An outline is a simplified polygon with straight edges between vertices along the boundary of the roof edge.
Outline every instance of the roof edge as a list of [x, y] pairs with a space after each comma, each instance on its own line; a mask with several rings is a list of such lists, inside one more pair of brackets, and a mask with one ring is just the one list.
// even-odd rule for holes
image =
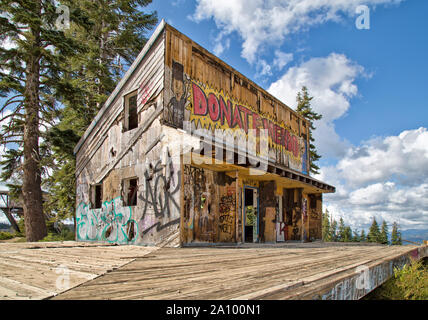
[[110, 107], [112, 103], [116, 98], [125, 84], [129, 79], [136, 69], [137, 67], [144, 58], [161, 33], [164, 29], [166, 24], [163, 18], [156, 28], [152, 35], [147, 42], [123, 77], [119, 82], [116, 87], [102, 107], [97, 114], [75, 147], [73, 151], [75, 155], [76, 155], [95, 127], [98, 122], [105, 113]]

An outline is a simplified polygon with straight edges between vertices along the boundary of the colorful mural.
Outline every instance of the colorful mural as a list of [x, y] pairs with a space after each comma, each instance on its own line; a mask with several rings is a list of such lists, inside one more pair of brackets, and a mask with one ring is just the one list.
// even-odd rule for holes
[[194, 129], [221, 130], [231, 130], [227, 132], [246, 139], [256, 139], [256, 151], [260, 150], [260, 130], [266, 129], [268, 136], [268, 144], [269, 148], [274, 154], [281, 153], [287, 158], [286, 165], [296, 170], [307, 173], [307, 148], [306, 141], [295, 133], [288, 127], [283, 122], [279, 123], [269, 115], [264, 115], [252, 108], [237, 101], [230, 97], [222, 91], [218, 91], [191, 79], [187, 81], [188, 93], [188, 102], [186, 106], [189, 116], [185, 116], [185, 120], [190, 121]]

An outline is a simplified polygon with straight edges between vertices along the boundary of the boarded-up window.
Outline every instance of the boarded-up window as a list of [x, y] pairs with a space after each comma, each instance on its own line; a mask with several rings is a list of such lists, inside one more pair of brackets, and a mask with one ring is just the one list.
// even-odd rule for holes
[[138, 178], [130, 178], [132, 179], [127, 179], [123, 181], [123, 184], [125, 193], [125, 197], [124, 201], [125, 206], [135, 206], [137, 205], [138, 191]]
[[138, 118], [137, 97], [137, 93], [135, 92], [125, 97], [125, 121], [124, 125], [125, 131], [126, 131], [134, 129], [138, 127]]

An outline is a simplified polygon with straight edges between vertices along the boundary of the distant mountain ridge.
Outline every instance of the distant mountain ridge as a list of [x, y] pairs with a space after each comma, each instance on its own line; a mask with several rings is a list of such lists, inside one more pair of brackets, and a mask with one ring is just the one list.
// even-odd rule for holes
[[6, 223], [0, 223], [0, 231], [9, 231], [11, 229], [11, 225]]
[[[404, 230], [401, 232], [403, 241], [404, 240], [406, 240], [420, 243], [421, 242], [424, 240], [428, 240], [428, 230], [416, 229], [407, 229], [409, 230]], [[403, 244], [406, 244], [406, 242], [403, 242]]]

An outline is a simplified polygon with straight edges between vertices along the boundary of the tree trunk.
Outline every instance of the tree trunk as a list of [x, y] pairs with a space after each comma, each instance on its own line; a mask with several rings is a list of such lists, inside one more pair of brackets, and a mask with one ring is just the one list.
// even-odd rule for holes
[[[39, 148], [39, 91], [40, 59], [40, 27], [31, 27], [31, 29], [34, 45], [26, 61], [26, 80], [24, 96], [25, 115], [24, 136], [24, 150], [23, 181], [22, 190], [24, 203], [23, 207], [26, 233], [26, 238], [28, 242], [32, 242], [40, 240], [47, 235], [47, 231], [45, 219], [43, 212], [41, 182], [41, 174]], [[40, 2], [37, 9], [40, 15]]]

